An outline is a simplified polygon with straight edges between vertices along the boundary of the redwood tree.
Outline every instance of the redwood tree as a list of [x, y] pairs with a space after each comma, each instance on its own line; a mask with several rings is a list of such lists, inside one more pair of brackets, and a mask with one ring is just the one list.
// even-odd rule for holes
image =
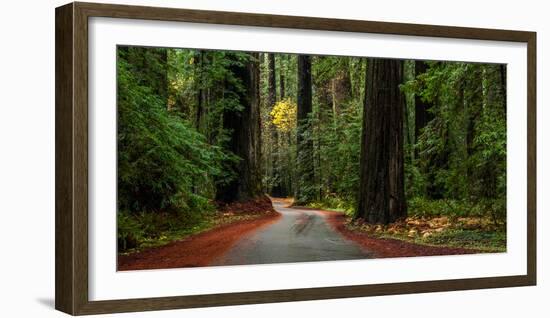
[[374, 59], [370, 58], [367, 65], [362, 137], [361, 144], [360, 167], [360, 183], [357, 207], [355, 218], [361, 218], [370, 223], [377, 223], [388, 224], [406, 216], [407, 211], [404, 190], [403, 122], [403, 108], [404, 98], [399, 86], [403, 80], [403, 61], [392, 59]]
[[280, 100], [281, 100], [285, 99], [286, 95], [285, 94], [285, 84], [284, 65], [284, 60], [286, 60], [286, 55], [282, 54], [278, 54], [279, 58], [278, 57], [279, 63], [279, 92]]
[[[420, 94], [415, 94], [415, 142], [418, 142], [422, 130], [433, 118], [433, 114], [428, 110], [432, 107], [431, 103], [426, 101], [421, 98]], [[416, 60], [415, 63], [415, 77], [418, 78], [418, 76], [427, 72], [428, 67], [425, 61]], [[416, 156], [418, 153], [416, 150]]]
[[311, 65], [311, 57], [307, 55], [299, 55], [297, 61], [297, 73], [298, 80], [297, 103], [297, 180], [295, 199], [297, 204], [304, 204], [313, 200], [316, 194], [314, 187], [314, 172], [313, 151], [312, 126], [310, 120], [312, 109], [312, 88]]
[[226, 149], [241, 158], [238, 162], [231, 164], [231, 168], [237, 175], [229, 182], [219, 183], [217, 187], [216, 199], [225, 203], [249, 200], [262, 195], [260, 160], [261, 149], [260, 144], [260, 127], [259, 68], [259, 53], [249, 53], [246, 62], [236, 56], [229, 56], [236, 60], [231, 67], [231, 71], [240, 83], [226, 82], [226, 90], [238, 96], [240, 108], [230, 107], [223, 111], [223, 129], [229, 132], [229, 139], [225, 145]]
[[[283, 191], [281, 185], [280, 171], [278, 153], [279, 152], [278, 145], [278, 134], [276, 129], [274, 125], [270, 125], [271, 143], [270, 142], [271, 164], [272, 167], [271, 172], [272, 183], [271, 194], [276, 197], [283, 196]], [[268, 105], [272, 110], [276, 102], [276, 75], [275, 54], [271, 53], [267, 54], [268, 66], [268, 92], [267, 101]]]

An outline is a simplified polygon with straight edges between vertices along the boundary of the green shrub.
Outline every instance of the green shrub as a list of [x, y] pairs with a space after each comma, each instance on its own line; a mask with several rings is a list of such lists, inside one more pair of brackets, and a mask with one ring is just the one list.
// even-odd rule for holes
[[167, 212], [152, 212], [130, 213], [123, 211], [119, 211], [117, 215], [118, 229], [117, 235], [118, 249], [119, 252], [125, 252], [133, 249], [152, 246], [161, 245], [170, 241], [198, 231], [208, 224], [209, 220], [209, 215], [215, 210], [210, 203], [202, 201], [204, 198], [198, 197], [186, 200], [180, 202], [193, 202], [191, 207], [189, 205], [185, 211], [183, 207]]
[[350, 215], [352, 214], [355, 208], [354, 200], [341, 198], [335, 195], [329, 195], [324, 196], [322, 200], [313, 202], [307, 205], [310, 207], [317, 209], [331, 210], [343, 212]]
[[505, 199], [497, 200], [482, 200], [474, 203], [463, 200], [453, 200], [449, 199], [431, 200], [419, 197], [417, 197], [412, 199], [408, 200], [408, 212], [409, 216], [425, 217], [432, 216], [465, 217], [476, 217], [491, 216], [495, 222], [504, 222], [506, 215]]
[[142, 230], [142, 226], [135, 217], [126, 212], [122, 211], [118, 211], [117, 216], [117, 235], [118, 251], [125, 251], [137, 247], [139, 242], [143, 239], [144, 235], [144, 231]]
[[223, 168], [223, 163], [236, 159], [230, 154], [224, 153], [220, 147], [208, 144], [207, 139], [186, 121], [180, 117], [170, 113], [167, 109], [166, 100], [157, 94], [153, 88], [141, 85], [124, 57], [118, 60], [118, 203], [119, 209], [133, 213], [145, 211], [149, 212], [168, 209], [180, 209], [187, 211], [200, 206], [204, 206], [213, 185], [211, 179], [227, 179], [233, 176]]
[[423, 242], [429, 244], [450, 246], [466, 248], [470, 248], [495, 251], [506, 251], [506, 231], [492, 231], [492, 232], [476, 230], [453, 229], [434, 234], [423, 239]]

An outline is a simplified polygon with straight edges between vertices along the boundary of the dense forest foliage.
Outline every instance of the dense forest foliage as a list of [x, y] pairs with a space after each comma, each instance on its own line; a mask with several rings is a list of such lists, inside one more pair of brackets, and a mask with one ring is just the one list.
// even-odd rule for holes
[[294, 197], [295, 204], [344, 211], [367, 223], [387, 224], [411, 215], [429, 216], [439, 215], [488, 217], [496, 227], [505, 228], [506, 203], [506, 65], [454, 62], [398, 60], [369, 58], [131, 47], [118, 47], [118, 199], [119, 249], [124, 250], [135, 246], [145, 239], [174, 228], [194, 228], [207, 215], [215, 212], [220, 205], [249, 200], [268, 194], [275, 197]]

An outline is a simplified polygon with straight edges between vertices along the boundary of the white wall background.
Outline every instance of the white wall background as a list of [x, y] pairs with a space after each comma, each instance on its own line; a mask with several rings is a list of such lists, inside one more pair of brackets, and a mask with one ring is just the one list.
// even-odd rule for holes
[[[538, 234], [538, 253], [539, 283], [537, 287], [516, 288], [378, 297], [242, 306], [127, 314], [139, 317], [259, 317], [294, 317], [298, 315], [314, 315], [318, 317], [331, 317], [354, 314], [393, 317], [399, 316], [414, 317], [547, 317], [550, 313], [550, 276], [548, 272], [550, 235], [542, 228], [550, 226], [547, 211], [550, 206], [550, 199], [547, 194], [550, 176], [545, 162], [550, 161], [550, 145], [544, 141], [550, 137], [550, 113], [544, 106], [550, 98], [550, 92], [544, 89], [550, 81], [550, 69], [544, 58], [550, 56], [550, 26], [544, 1], [529, 0], [517, 1], [491, 1], [467, 0], [442, 2], [417, 0], [354, 1], [350, 0], [326, 1], [285, 0], [234, 0], [225, 2], [212, 0], [187, 0], [175, 1], [161, 0], [115, 1], [103, 0], [107, 2], [203, 9], [342, 18], [525, 30], [538, 31]], [[0, 15], [0, 217], [0, 317], [60, 317], [64, 315], [53, 310], [54, 284], [54, 8], [66, 2], [56, 0], [38, 1], [20, 0], [3, 3]]]

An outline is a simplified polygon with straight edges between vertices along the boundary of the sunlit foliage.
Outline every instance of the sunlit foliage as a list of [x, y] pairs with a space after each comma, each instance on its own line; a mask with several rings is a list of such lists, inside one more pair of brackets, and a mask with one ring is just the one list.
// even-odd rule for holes
[[289, 132], [292, 129], [296, 126], [296, 113], [297, 105], [287, 98], [285, 100], [277, 102], [273, 107], [270, 113], [272, 119], [272, 123], [274, 124], [278, 131], [285, 133]]

